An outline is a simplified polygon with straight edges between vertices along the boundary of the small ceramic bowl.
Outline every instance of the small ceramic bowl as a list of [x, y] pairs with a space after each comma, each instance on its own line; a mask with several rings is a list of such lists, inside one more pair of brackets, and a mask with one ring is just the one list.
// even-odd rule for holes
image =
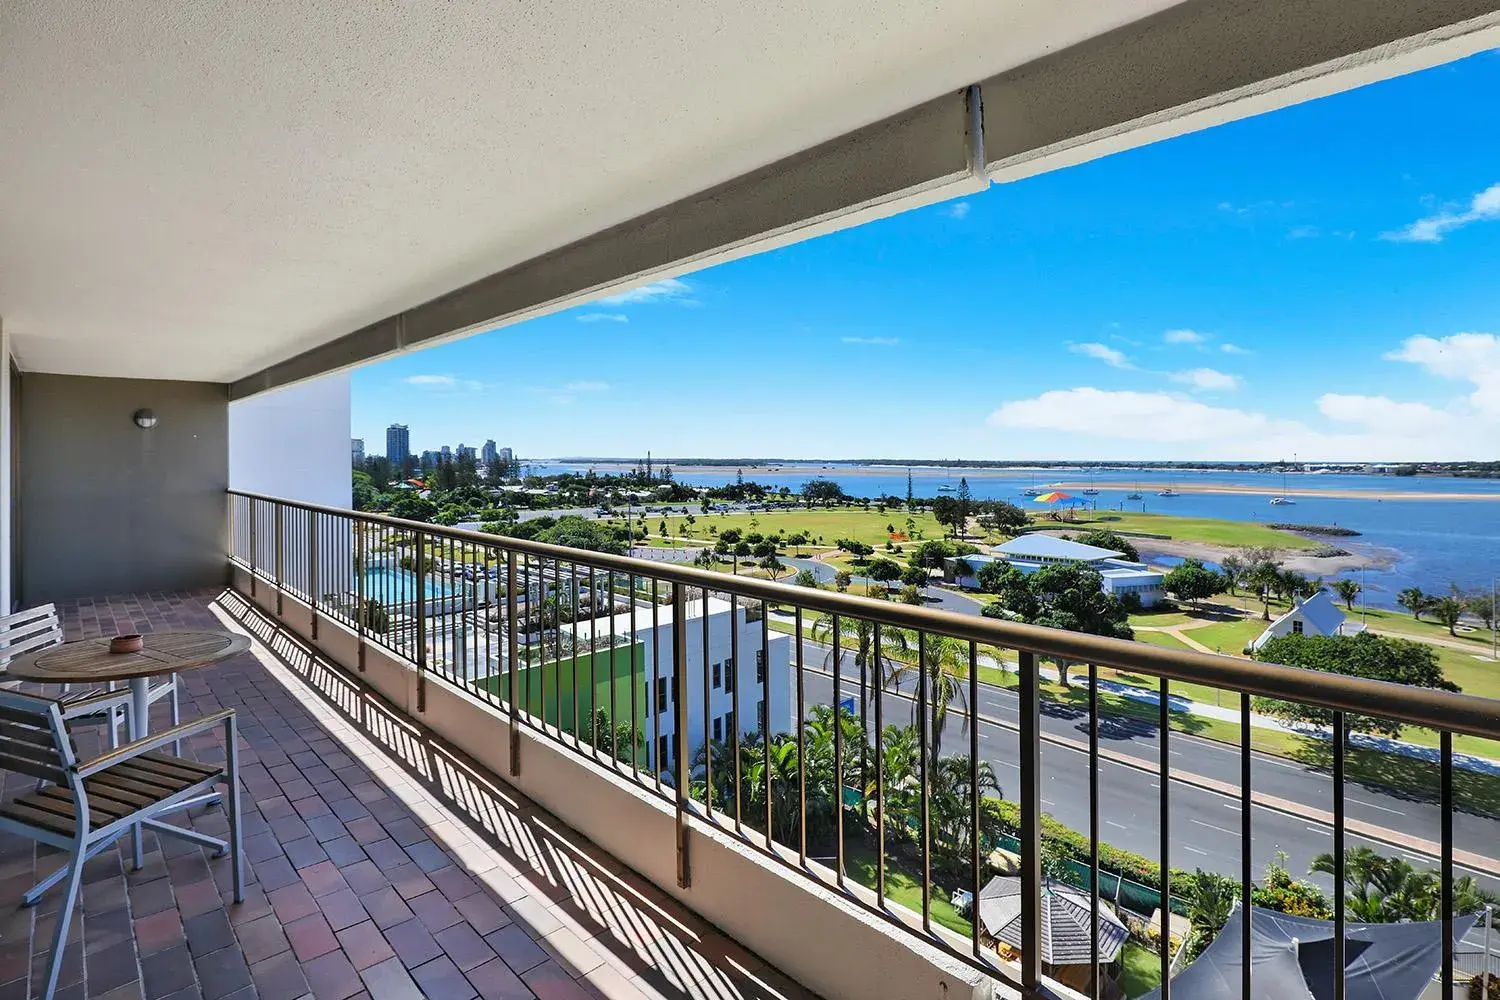
[[110, 653], [133, 653], [141, 651], [143, 647], [143, 637], [139, 634], [122, 634], [114, 637], [110, 640], [109, 649]]

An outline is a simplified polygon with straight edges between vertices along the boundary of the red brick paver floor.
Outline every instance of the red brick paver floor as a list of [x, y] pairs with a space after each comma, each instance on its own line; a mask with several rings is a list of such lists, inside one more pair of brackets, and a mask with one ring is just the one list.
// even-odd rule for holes
[[[263, 641], [246, 655], [181, 676], [183, 719], [234, 707], [240, 722], [247, 894], [244, 904], [231, 903], [229, 862], [178, 838], [146, 834], [146, 866], [132, 872], [118, 847], [91, 859], [65, 957], [58, 997], [118, 1000], [276, 1000], [366, 998], [539, 998], [610, 997], [801, 998], [808, 995], [730, 940], [509, 789], [258, 617], [235, 594], [212, 592], [140, 595], [59, 605], [68, 637], [177, 628], [221, 628], [238, 621]], [[26, 997], [43, 975], [59, 902], [54, 890], [33, 910], [15, 905], [25, 888], [66, 860], [62, 853], [9, 835], [0, 838], [0, 1000]], [[174, 820], [216, 836], [228, 836], [225, 812], [217, 805]], [[218, 731], [190, 740], [183, 754], [208, 762], [225, 758]], [[22, 775], [3, 774], [6, 796], [31, 786]], [[77, 737], [82, 755], [98, 752], [97, 733]], [[153, 708], [152, 728], [169, 724], [164, 700]]]

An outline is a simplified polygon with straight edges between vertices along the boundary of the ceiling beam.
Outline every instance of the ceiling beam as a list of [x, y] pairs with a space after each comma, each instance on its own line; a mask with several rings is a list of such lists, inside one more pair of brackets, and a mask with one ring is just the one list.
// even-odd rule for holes
[[532, 318], [664, 278], [770, 249], [944, 199], [981, 190], [987, 185], [977, 112], [970, 114], [972, 89], [938, 99], [485, 278], [353, 332], [232, 383], [233, 400], [399, 353]]
[[1500, 45], [1500, 0], [1192, 0], [982, 82], [988, 172], [994, 181], [1011, 181], [1447, 62]]

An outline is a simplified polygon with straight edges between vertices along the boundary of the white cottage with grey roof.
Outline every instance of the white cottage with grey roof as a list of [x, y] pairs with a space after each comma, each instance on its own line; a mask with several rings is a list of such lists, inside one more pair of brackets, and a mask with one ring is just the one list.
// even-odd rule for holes
[[1320, 636], [1351, 635], [1363, 631], [1365, 627], [1362, 623], [1348, 621], [1329, 592], [1320, 590], [1310, 597], [1296, 599], [1293, 607], [1272, 622], [1249, 646], [1252, 651], [1260, 649], [1263, 644], [1272, 638], [1295, 634]]

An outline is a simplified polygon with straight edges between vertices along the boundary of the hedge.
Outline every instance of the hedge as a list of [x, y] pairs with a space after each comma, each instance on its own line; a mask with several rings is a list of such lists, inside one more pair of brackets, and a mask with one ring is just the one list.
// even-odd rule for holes
[[[1099, 841], [1099, 867], [1103, 871], [1135, 882], [1160, 892], [1160, 866], [1143, 856]], [[1075, 859], [1082, 860], [1090, 857], [1090, 842], [1087, 836], [1066, 826], [1049, 815], [1043, 814], [1041, 818], [1043, 840], [1060, 842]], [[1013, 836], [1019, 836], [1021, 819], [1019, 804], [986, 796], [982, 806], [997, 829]], [[1195, 877], [1193, 873], [1174, 868], [1172, 875], [1174, 886], [1186, 884]]]

